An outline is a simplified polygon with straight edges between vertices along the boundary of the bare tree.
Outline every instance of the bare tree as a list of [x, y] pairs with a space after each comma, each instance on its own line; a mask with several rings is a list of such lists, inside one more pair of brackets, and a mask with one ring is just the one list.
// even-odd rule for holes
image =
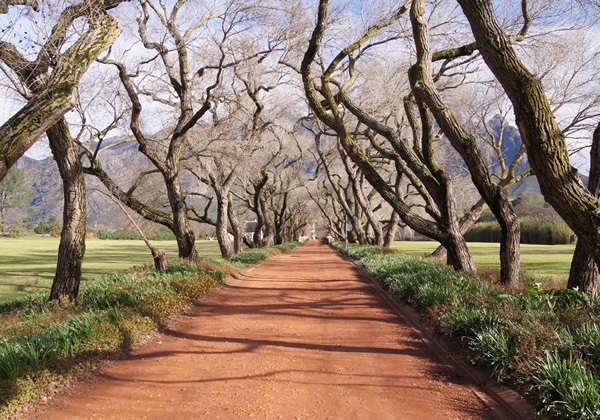
[[[180, 258], [189, 259], [196, 257], [194, 234], [189, 224], [187, 194], [182, 185], [182, 160], [188, 144], [190, 131], [210, 110], [215, 94], [221, 86], [227, 72], [239, 63], [263, 55], [263, 50], [250, 53], [239, 52], [235, 45], [246, 35], [248, 21], [252, 18], [252, 4], [233, 0], [226, 2], [200, 2], [180, 0], [168, 7], [161, 2], [142, 0], [140, 4], [140, 16], [137, 20], [140, 41], [144, 47], [146, 56], [137, 62], [130, 64], [111, 58], [103, 61], [116, 67], [122, 84], [132, 105], [129, 126], [140, 152], [144, 154], [156, 169], [141, 176], [157, 173], [163, 178], [170, 207], [169, 215], [151, 208], [138, 200], [134, 200], [131, 194], [119, 188], [99, 169], [97, 153], [91, 154], [95, 159], [89, 172], [94, 174], [125, 203], [140, 214], [154, 219], [173, 230], [178, 244]], [[159, 130], [154, 124], [144, 125], [145, 120], [149, 122], [158, 109], [163, 116], [162, 120], [167, 124]], [[269, 51], [271, 45], [265, 45], [265, 51]], [[187, 14], [192, 19], [182, 18]]]
[[[345, 151], [361, 170], [368, 181], [399, 214], [403, 221], [417, 232], [439, 241], [448, 251], [448, 263], [453, 265], [457, 270], [476, 271], [459, 226], [450, 177], [439, 168], [433, 157], [433, 127], [431, 115], [423, 106], [419, 108], [421, 123], [418, 129], [413, 125], [423, 147], [420, 156], [391, 130], [370, 116], [351, 100], [346, 91], [356, 77], [353, 65], [356, 61], [355, 52], [368, 49], [369, 45], [363, 47], [380, 30], [392, 24], [408, 11], [408, 4], [401, 5], [390, 17], [379, 20], [365, 29], [360, 37], [339, 52], [323, 72], [317, 88], [312, 75], [312, 66], [321, 44], [327, 19], [328, 1], [320, 1], [317, 22], [304, 57], [301, 68], [305, 91], [311, 108], [317, 117], [336, 132]], [[365, 125], [374, 132], [385, 137], [406, 164], [397, 161], [405, 167], [409, 166], [418, 185], [428, 184], [422, 195], [429, 198], [425, 207], [429, 215], [436, 220], [433, 222], [418, 215], [393, 190], [370, 163], [352, 133], [345, 125], [340, 102]], [[335, 72], [339, 71], [339, 65], [347, 58], [349, 77], [346, 83], [334, 82], [332, 78]]]
[[[483, 198], [494, 214], [501, 227], [502, 238], [500, 249], [501, 275], [501, 283], [509, 285], [515, 285], [520, 283], [520, 226], [517, 216], [508, 199], [508, 191], [500, 185], [496, 184], [493, 180], [484, 157], [478, 146], [476, 137], [465, 129], [448, 107], [439, 93], [431, 76], [434, 53], [431, 49], [429, 33], [425, 13], [425, 4], [423, 0], [414, 0], [411, 9], [411, 19], [417, 53], [417, 62], [412, 70], [410, 75], [416, 96], [430, 109], [454, 148], [458, 151], [467, 164], [473, 181]], [[437, 52], [437, 56], [444, 56], [447, 63], [454, 57], [451, 49]]]
[[[0, 180], [10, 168], [31, 146], [42, 134], [56, 123], [64, 114], [74, 106], [77, 86], [84, 73], [102, 51], [109, 47], [121, 32], [121, 27], [117, 20], [106, 13], [106, 7], [113, 7], [121, 2], [117, 0], [86, 0], [64, 9], [54, 26], [52, 32], [33, 60], [29, 60], [11, 43], [0, 40], [0, 61], [5, 65], [4, 70], [5, 74], [10, 71], [20, 83], [25, 84], [29, 92], [24, 95], [27, 103], [0, 127]], [[72, 44], [67, 43], [69, 30], [80, 17], [86, 18], [87, 28]], [[30, 8], [38, 2], [11, 2], [11, 4], [26, 3]]]
[[[3, 162], [0, 166], [0, 178], [4, 176], [5, 172], [37, 139], [43, 131], [47, 132], [51, 149], [63, 181], [64, 204], [63, 209], [63, 225], [58, 253], [57, 266], [49, 300], [76, 300], [81, 278], [81, 267], [85, 251], [86, 217], [86, 199], [84, 178], [78, 155], [67, 124], [63, 116], [66, 111], [73, 107], [76, 90], [82, 76], [99, 54], [113, 43], [121, 31], [117, 21], [106, 13], [107, 9], [113, 8], [123, 1], [86, 1], [67, 7], [62, 11], [49, 36], [33, 60], [28, 60], [25, 55], [10, 43], [0, 41], [0, 59], [15, 76], [15, 87], [29, 103], [0, 128], [5, 141], [0, 146]], [[69, 33], [80, 17], [87, 19], [87, 30], [63, 52], [64, 45], [69, 45]], [[10, 134], [10, 128], [23, 131], [14, 136]], [[3, 131], [6, 126], [8, 131]]]
[[[570, 164], [564, 134], [557, 123], [547, 97], [539, 80], [529, 70], [517, 54], [509, 37], [500, 24], [491, 3], [481, 0], [457, 0], [471, 26], [472, 31], [484, 61], [501, 84], [513, 105], [517, 124], [528, 153], [529, 161], [538, 179], [544, 197], [562, 217], [577, 235], [582, 244], [593, 257], [597, 265], [600, 264], [600, 215], [598, 198], [582, 184], [580, 176]], [[524, 0], [523, 5], [526, 13], [528, 3]]]

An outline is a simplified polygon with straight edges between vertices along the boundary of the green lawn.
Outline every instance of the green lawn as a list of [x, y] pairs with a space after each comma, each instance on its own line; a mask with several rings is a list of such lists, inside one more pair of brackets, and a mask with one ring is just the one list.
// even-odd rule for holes
[[[570, 265], [575, 245], [543, 245], [521, 244], [521, 271], [542, 279], [553, 279], [557, 281], [565, 281], [568, 277]], [[468, 246], [474, 259], [476, 264], [481, 267], [499, 268], [499, 244], [493, 243], [479, 243], [469, 242]], [[401, 250], [409, 254], [418, 255], [427, 255], [437, 248], [438, 242], [420, 241], [402, 241], [394, 243], [393, 247]]]
[[[40, 290], [49, 290], [54, 274], [58, 244], [58, 238], [41, 237], [29, 237], [20, 239], [0, 238], [0, 303], [28, 293]], [[83, 281], [138, 265], [152, 264], [152, 258], [143, 241], [121, 240], [100, 240], [93, 238], [87, 240], [87, 249], [83, 267]], [[563, 281], [567, 278], [574, 245], [530, 245], [524, 244], [521, 249], [522, 255], [522, 270], [537, 277]], [[499, 245], [488, 243], [469, 243], [469, 247], [478, 266], [495, 268], [499, 267], [498, 253]], [[427, 255], [437, 247], [437, 242], [417, 241], [395, 242], [393, 247], [414, 255]], [[218, 245], [216, 241], [197, 241], [197, 248], [200, 255], [218, 255]], [[175, 241], [155, 241], [154, 245], [166, 251], [170, 259], [177, 259], [177, 249]]]
[[[59, 239], [47, 237], [28, 237], [19, 239], [5, 238], [0, 238], [0, 303], [38, 290], [49, 290], [54, 276]], [[100, 240], [93, 238], [89, 238], [86, 243], [86, 253], [83, 266], [83, 281], [138, 265], [153, 264], [152, 256], [142, 240]], [[219, 253], [217, 241], [197, 241], [196, 244], [199, 255], [215, 255]], [[166, 251], [169, 259], [177, 259], [177, 247], [175, 241], [154, 241], [153, 245]]]

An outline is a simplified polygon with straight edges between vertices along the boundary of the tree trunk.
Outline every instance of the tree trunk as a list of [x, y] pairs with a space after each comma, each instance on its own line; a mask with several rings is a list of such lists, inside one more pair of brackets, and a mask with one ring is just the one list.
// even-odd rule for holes
[[456, 271], [471, 272], [475, 272], [476, 268], [472, 260], [470, 253], [463, 236], [461, 235], [448, 235], [447, 239], [442, 244], [447, 252], [446, 264], [453, 267]]
[[[460, 230], [463, 237], [467, 232], [476, 222], [480, 217], [485, 207], [485, 201], [481, 198], [476, 204], [472, 206], [466, 214], [460, 219], [459, 224]], [[433, 251], [430, 257], [437, 259], [442, 260], [446, 258], [446, 251], [444, 247], [440, 245], [437, 249]]]
[[[86, 30], [61, 56], [52, 72], [47, 85], [42, 89], [36, 89], [35, 94], [28, 103], [0, 127], [0, 181], [4, 178], [11, 167], [37, 140], [40, 136], [57, 122], [76, 102], [76, 90], [81, 78], [98, 55], [113, 43], [121, 32], [120, 24], [115, 18], [105, 13], [103, 4], [99, 2], [82, 2], [81, 4], [65, 9], [54, 28], [69, 27], [76, 18], [86, 15], [88, 25]], [[44, 65], [40, 63], [30, 63], [10, 44], [0, 41], [0, 59], [13, 69], [20, 67], [18, 76], [23, 83], [32, 82], [28, 78], [36, 79], [23, 70], [23, 60], [28, 64]], [[18, 57], [17, 65], [10, 60]], [[57, 42], [58, 36], [54, 36], [53, 42]], [[91, 7], [86, 3], [93, 3]]]
[[501, 268], [500, 273], [500, 280], [502, 284], [509, 286], [516, 286], [520, 284], [520, 236], [521, 230], [519, 221], [507, 198], [498, 202], [499, 209], [493, 213], [501, 215], [500, 217], [496, 216], [501, 228], [500, 259]]
[[185, 261], [189, 261], [194, 260], [197, 256], [197, 252], [195, 246], [195, 236], [189, 225], [187, 214], [187, 207], [181, 189], [179, 178], [175, 176], [164, 176], [168, 197], [172, 212], [173, 218], [173, 232], [177, 240], [179, 258]]
[[261, 200], [261, 212], [263, 215], [264, 226], [263, 227], [263, 232], [264, 232], [262, 240], [260, 242], [260, 247], [268, 247], [270, 246], [274, 236], [275, 230], [274, 224], [272, 219], [269, 215], [269, 210], [267, 206], [266, 200]]
[[243, 238], [244, 240], [243, 230], [236, 216], [233, 208], [233, 204], [231, 194], [228, 194], [228, 215], [229, 223], [231, 227], [233, 233], [234, 239], [234, 254], [237, 254], [243, 251]]
[[503, 87], [514, 108], [517, 125], [527, 152], [529, 162], [539, 182], [543, 196], [573, 230], [582, 244], [594, 258], [596, 264], [600, 265], [600, 212], [598, 198], [583, 185], [577, 171], [571, 166], [564, 136], [555, 119], [541, 83], [522, 63], [511, 44], [509, 38], [501, 28], [491, 2], [482, 0], [457, 0], [471, 25], [472, 31], [484, 61]]
[[476, 272], [476, 267], [473, 261], [460, 227], [456, 212], [456, 207], [452, 183], [449, 177], [445, 177], [444, 181], [446, 193], [446, 207], [444, 212], [447, 216], [443, 219], [448, 221], [448, 225], [444, 230], [446, 234], [443, 244], [447, 251], [447, 265], [451, 265], [456, 271], [472, 272]]
[[[575, 250], [570, 270], [569, 278], [567, 287], [571, 289], [577, 288], [578, 290], [589, 293], [595, 298], [598, 292], [598, 278], [599, 272], [598, 267], [592, 255], [583, 245], [580, 241], [578, 241]], [[590, 155], [591, 161], [588, 185], [589, 191], [597, 197], [600, 196], [600, 122], [594, 132], [592, 145]]]
[[383, 248], [390, 248], [394, 241], [400, 219], [399, 214], [394, 210], [391, 215], [390, 220], [387, 227], [383, 243]]
[[152, 246], [150, 248], [153, 258], [156, 272], [157, 271], [164, 271], [168, 268], [168, 264], [166, 255], [165, 251], [163, 251]]
[[234, 251], [233, 247], [229, 238], [228, 225], [228, 206], [229, 204], [227, 196], [217, 193], [217, 209], [216, 230], [216, 234], [219, 245], [221, 256], [226, 260], [230, 260], [233, 255]]
[[56, 125], [49, 129], [47, 133], [51, 149], [59, 170], [63, 184], [64, 207], [63, 212], [63, 226], [59, 245], [57, 265], [49, 300], [61, 302], [65, 300], [75, 301], [78, 295], [81, 276], [81, 268], [85, 252], [86, 218], [86, 198], [85, 181], [82, 166], [67, 124], [63, 117]]
[[0, 207], [0, 218], [1, 232], [4, 237], [6, 234], [5, 223], [6, 225], [6, 210], [4, 206], [3, 205], [1, 209]]

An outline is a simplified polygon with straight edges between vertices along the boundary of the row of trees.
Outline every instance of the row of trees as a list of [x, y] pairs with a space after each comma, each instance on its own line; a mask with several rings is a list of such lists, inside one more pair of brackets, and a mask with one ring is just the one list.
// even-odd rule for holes
[[[243, 246], [263, 246], [296, 238], [317, 211], [334, 235], [362, 242], [389, 246], [399, 228], [407, 227], [442, 244], [436, 253], [459, 271], [476, 271], [463, 235], [488, 207], [501, 227], [501, 282], [513, 285], [519, 282], [519, 220], [508, 197], [509, 186], [535, 172], [544, 196], [579, 237], [569, 284], [596, 293], [600, 247], [597, 158], [600, 127], [595, 132], [589, 188], [584, 187], [569, 161], [565, 137], [584, 137], [597, 118], [600, 100], [594, 93], [598, 51], [582, 38], [578, 44], [590, 48], [545, 64], [542, 59], [567, 37], [595, 27], [596, 3], [546, 2], [505, 2], [473, 1], [339, 2], [319, 1], [317, 12], [303, 2], [287, 3], [244, 0], [109, 1], [89, 0], [70, 2], [12, 1], [13, 7], [1, 11], [7, 29], [0, 38], [0, 61], [15, 103], [23, 105], [0, 128], [0, 178], [45, 131], [63, 181], [65, 202], [57, 271], [50, 299], [76, 299], [85, 244], [86, 206], [84, 173], [92, 177], [88, 182], [143, 218], [172, 230], [182, 259], [196, 258], [192, 222], [214, 225], [223, 257], [229, 258]], [[114, 151], [135, 144], [137, 164], [122, 162]], [[252, 240], [243, 235], [243, 219], [257, 220]], [[507, 134], [514, 117], [523, 144]], [[534, 63], [541, 71], [536, 76], [527, 68]], [[521, 163], [526, 154], [532, 167]]]
[[[500, 254], [502, 284], [516, 285], [519, 281], [519, 221], [509, 200], [507, 187], [525, 175], [517, 172], [519, 158], [526, 152], [533, 172], [537, 175], [544, 196], [579, 237], [578, 247], [569, 284], [593, 293], [597, 291], [598, 235], [598, 199], [593, 188], [588, 190], [570, 164], [565, 139], [567, 133], [588, 118], [598, 119], [598, 103], [593, 91], [579, 104], [579, 110], [564, 129], [559, 128], [552, 107], [538, 77], [531, 73], [516, 51], [516, 44], [526, 40], [535, 16], [542, 21], [568, 5], [552, 3], [533, 11], [527, 1], [521, 1], [521, 26], [516, 28], [500, 24], [497, 12], [499, 4], [486, 1], [458, 1], [459, 8], [447, 8], [448, 2], [429, 2], [415, 0], [396, 5], [359, 29], [354, 38], [338, 47], [330, 41], [336, 17], [329, 17], [329, 1], [320, 1], [316, 24], [303, 59], [301, 69], [306, 95], [314, 115], [338, 138], [342, 149], [360, 169], [369, 182], [399, 215], [403, 222], [419, 233], [439, 241], [446, 250], [448, 260], [457, 270], [474, 271], [474, 266], [464, 239], [464, 232], [476, 220], [484, 201], [500, 225], [502, 236]], [[510, 101], [523, 143], [521, 150], [508, 162], [502, 147], [502, 136], [490, 130], [484, 119], [479, 128], [453, 100], [451, 90], [465, 93], [463, 87], [466, 82], [479, 85], [479, 90], [491, 85]], [[373, 85], [363, 75], [374, 60], [371, 50], [398, 40], [398, 26], [406, 28], [401, 40], [393, 45], [409, 45], [406, 55], [412, 61], [406, 64], [403, 98], [404, 113], [385, 114], [391, 108], [379, 108], [368, 89]], [[436, 150], [442, 137], [459, 156], [482, 200], [461, 217], [456, 209], [452, 168], [441, 164]], [[418, 193], [427, 217], [415, 211], [406, 198], [398, 194], [376, 162], [380, 158], [394, 161]], [[494, 152], [500, 171], [492, 171], [486, 152]], [[593, 135], [592, 161], [596, 152], [599, 126]], [[445, 26], [457, 30], [458, 36], [438, 32]], [[593, 183], [597, 176], [593, 162], [590, 177]], [[487, 108], [489, 103], [482, 101], [475, 104]], [[581, 84], [581, 75], [571, 74]], [[377, 158], [371, 157], [372, 150], [376, 150]], [[398, 114], [406, 121], [398, 122]], [[591, 81], [586, 89], [595, 87]], [[486, 72], [479, 70], [484, 64]]]

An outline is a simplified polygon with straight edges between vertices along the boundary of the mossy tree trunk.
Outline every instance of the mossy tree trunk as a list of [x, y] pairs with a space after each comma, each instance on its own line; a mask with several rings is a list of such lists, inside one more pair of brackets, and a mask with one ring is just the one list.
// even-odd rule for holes
[[417, 53], [417, 62], [411, 70], [411, 83], [414, 87], [415, 95], [426, 104], [452, 145], [459, 153], [468, 166], [472, 181], [500, 224], [502, 236], [500, 248], [501, 276], [501, 283], [508, 285], [519, 285], [520, 263], [520, 225], [518, 219], [508, 199], [508, 192], [501, 186], [493, 182], [485, 161], [474, 136], [465, 130], [444, 102], [436, 89], [431, 76], [432, 53], [430, 47], [428, 25], [425, 15], [425, 0], [414, 0], [411, 9], [411, 20]]
[[[0, 181], [12, 166], [37, 140], [40, 136], [57, 122], [68, 110], [72, 109], [76, 101], [76, 89], [82, 76], [98, 55], [112, 44], [122, 30], [116, 18], [105, 13], [105, 6], [101, 0], [82, 2], [66, 8], [61, 14], [51, 33], [35, 61], [28, 61], [16, 47], [6, 41], [0, 41], [0, 59], [17, 75], [18, 79], [28, 84], [37, 84], [32, 90], [33, 95], [26, 105], [0, 126]], [[86, 18], [88, 25], [87, 30], [68, 48], [62, 52], [67, 32], [74, 20], [82, 16]]]
[[600, 200], [584, 186], [578, 173], [570, 164], [565, 138], [556, 121], [540, 80], [527, 69], [514, 50], [510, 39], [501, 27], [491, 2], [486, 0], [457, 0], [469, 22], [483, 59], [503, 87], [513, 106], [517, 125], [527, 152], [529, 162], [539, 182], [541, 191], [545, 199], [575, 232], [579, 241], [593, 257], [597, 265], [600, 265]]
[[85, 240], [87, 224], [86, 195], [85, 182], [83, 170], [73, 139], [70, 134], [68, 125], [63, 117], [56, 124], [47, 131], [50, 147], [60, 173], [63, 184], [63, 224], [59, 246], [56, 271], [51, 290], [50, 301], [75, 301], [78, 295], [81, 278], [81, 269], [85, 252]]

